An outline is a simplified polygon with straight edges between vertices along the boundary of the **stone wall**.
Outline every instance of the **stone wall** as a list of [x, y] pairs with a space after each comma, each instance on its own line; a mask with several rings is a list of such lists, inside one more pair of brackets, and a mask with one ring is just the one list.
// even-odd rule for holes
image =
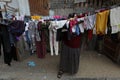
[[95, 11], [93, 10], [98, 9], [102, 7], [108, 7], [112, 5], [114, 5], [120, 3], [120, 0], [84, 0], [87, 2], [74, 3], [74, 0], [49, 0], [50, 6], [50, 10], [53, 10], [55, 15], [68, 15], [70, 13], [74, 13], [72, 12], [79, 13], [83, 13], [89, 11]]

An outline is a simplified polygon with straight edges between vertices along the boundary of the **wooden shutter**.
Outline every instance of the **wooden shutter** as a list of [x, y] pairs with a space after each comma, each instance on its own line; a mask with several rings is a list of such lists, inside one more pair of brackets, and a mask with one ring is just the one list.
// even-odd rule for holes
[[30, 9], [31, 15], [43, 15], [44, 16], [49, 15], [48, 1], [49, 0], [29, 0]]

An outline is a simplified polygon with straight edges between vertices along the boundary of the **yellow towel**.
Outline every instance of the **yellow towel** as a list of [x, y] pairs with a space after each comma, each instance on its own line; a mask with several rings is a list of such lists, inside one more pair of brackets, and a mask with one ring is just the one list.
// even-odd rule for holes
[[40, 20], [41, 18], [41, 16], [31, 16], [31, 19], [36, 20]]
[[109, 12], [111, 11], [107, 10], [102, 12], [97, 13], [96, 20], [96, 25], [95, 23], [96, 30], [96, 34], [100, 35], [104, 35], [106, 32], [107, 25]]

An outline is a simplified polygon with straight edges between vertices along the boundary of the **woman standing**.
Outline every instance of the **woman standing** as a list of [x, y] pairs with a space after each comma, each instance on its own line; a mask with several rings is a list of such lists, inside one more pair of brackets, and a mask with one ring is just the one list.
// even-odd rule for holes
[[[73, 74], [77, 73], [79, 66], [80, 51], [80, 43], [81, 35], [79, 34], [75, 34], [80, 32], [80, 30], [77, 30], [80, 28], [76, 29], [78, 28], [75, 28], [75, 32], [73, 32], [73, 29], [75, 25], [77, 25], [77, 23], [78, 23], [76, 19], [76, 15], [74, 14], [70, 14], [68, 18], [69, 18], [69, 20], [68, 24], [64, 25], [64, 26], [62, 30], [62, 31], [66, 31], [61, 33], [63, 34], [62, 38], [63, 36], [62, 43], [62, 50], [60, 56], [60, 62], [59, 69], [57, 77], [60, 78], [61, 78], [62, 74], [64, 73], [68, 73]], [[68, 27], [69, 24], [69, 29]], [[75, 26], [77, 27], [79, 26]], [[66, 29], [68, 30], [65, 30]]]

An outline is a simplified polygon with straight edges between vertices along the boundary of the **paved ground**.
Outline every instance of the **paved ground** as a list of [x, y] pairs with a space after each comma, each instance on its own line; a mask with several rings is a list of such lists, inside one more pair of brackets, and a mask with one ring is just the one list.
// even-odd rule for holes
[[[109, 59], [103, 55], [98, 54], [97, 52], [91, 51], [86, 51], [81, 53], [80, 63], [79, 72], [75, 75], [64, 74], [62, 78], [61, 79], [57, 79], [57, 75], [59, 60], [59, 56], [51, 56], [48, 54], [47, 54], [45, 59], [38, 59], [36, 56], [36, 55], [31, 56], [23, 61], [19, 62], [15, 62], [15, 61], [12, 62], [12, 66], [10, 67], [3, 63], [3, 59], [1, 56], [0, 61], [0, 80], [115, 80], [110, 78], [117, 78], [116, 80], [120, 80], [120, 79], [118, 79], [120, 76], [120, 66], [116, 64]], [[30, 67], [26, 64], [30, 61], [34, 61], [36, 64], [36, 66], [34, 67]], [[81, 78], [96, 78], [94, 79], [79, 79]], [[101, 78], [103, 79], [100, 79]]]

